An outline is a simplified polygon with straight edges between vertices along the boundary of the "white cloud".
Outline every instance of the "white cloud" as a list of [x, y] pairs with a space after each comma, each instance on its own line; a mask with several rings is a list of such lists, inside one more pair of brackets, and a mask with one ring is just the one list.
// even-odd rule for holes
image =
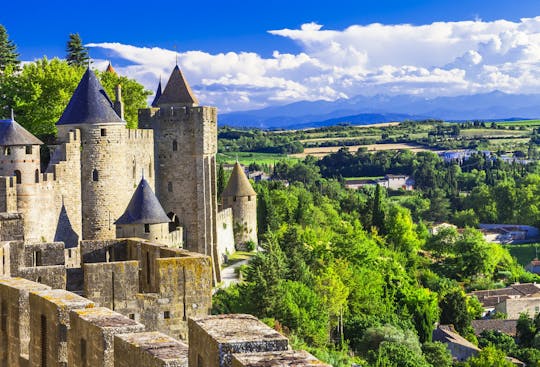
[[[294, 54], [275, 51], [271, 57], [264, 58], [254, 52], [232, 52], [213, 54], [197, 50], [178, 53], [178, 62], [201, 101], [206, 104], [218, 106], [223, 111], [257, 108], [267, 105], [305, 100], [345, 98], [360, 94], [385, 94], [408, 93], [429, 96], [487, 92], [497, 89], [511, 93], [540, 93], [540, 16], [513, 22], [502, 20], [487, 22], [478, 19], [474, 21], [440, 22], [424, 25], [399, 24], [395, 25], [371, 24], [363, 26], [353, 25], [343, 30], [326, 30], [321, 24], [307, 23], [296, 29], [270, 30], [270, 34], [287, 38], [299, 45], [301, 52]], [[121, 73], [135, 78], [153, 91], [161, 74], [166, 79], [177, 55], [173, 50], [139, 47], [117, 43], [94, 43], [87, 46], [113, 51], [117, 58], [127, 61], [130, 65], [115, 68]]]

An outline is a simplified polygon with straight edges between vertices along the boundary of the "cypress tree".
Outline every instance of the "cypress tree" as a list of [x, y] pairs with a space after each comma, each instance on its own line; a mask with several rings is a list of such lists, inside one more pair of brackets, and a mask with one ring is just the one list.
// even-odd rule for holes
[[218, 170], [217, 179], [217, 193], [218, 199], [221, 199], [221, 196], [223, 191], [225, 187], [225, 179], [223, 163], [220, 163]]
[[80, 66], [86, 66], [88, 62], [89, 58], [87, 49], [83, 46], [82, 41], [78, 33], [70, 34], [66, 49], [67, 54], [66, 59], [69, 65]]
[[0, 24], [0, 74], [5, 70], [7, 66], [11, 66], [18, 71], [20, 62], [18, 58], [20, 56], [16, 51], [16, 46], [13, 41], [9, 40], [8, 34], [4, 26]]

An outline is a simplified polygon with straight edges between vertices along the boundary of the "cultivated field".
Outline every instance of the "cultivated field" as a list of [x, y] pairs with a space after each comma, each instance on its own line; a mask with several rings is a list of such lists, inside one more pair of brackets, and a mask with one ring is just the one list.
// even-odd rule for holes
[[[360, 145], [348, 146], [349, 151], [353, 153], [361, 148], [365, 148], [369, 151], [394, 150], [410, 150], [414, 152], [428, 151], [431, 150], [418, 145], [403, 143], [398, 143], [394, 144], [380, 144]], [[322, 157], [338, 151], [343, 147], [339, 146], [335, 146], [333, 147], [323, 147], [305, 148], [303, 153], [301, 153], [290, 155], [290, 157], [300, 158], [302, 159], [309, 155], [317, 157]]]

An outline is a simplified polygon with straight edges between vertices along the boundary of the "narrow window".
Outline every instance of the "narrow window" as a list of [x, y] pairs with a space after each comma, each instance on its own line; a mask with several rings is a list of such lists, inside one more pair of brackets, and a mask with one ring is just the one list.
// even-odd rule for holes
[[136, 163], [134, 159], [133, 161], [133, 167], [132, 174], [134, 180], [136, 177]]
[[237, 198], [236, 196], [233, 196], [233, 201], [236, 202]]
[[135, 314], [131, 313], [130, 312], [129, 317], [130, 319], [135, 320]]
[[197, 358], [197, 367], [204, 367], [203, 359], [201, 355], [198, 355]]
[[152, 162], [150, 162], [148, 168], [148, 173], [149, 177], [152, 177], [153, 172], [151, 171], [153, 171], [152, 168]]
[[102, 137], [103, 137], [107, 136], [106, 129], [101, 129], [100, 132]]
[[43, 265], [42, 264], [42, 254], [40, 250], [38, 250], [33, 252], [33, 265], [34, 267]]
[[35, 171], [35, 183], [39, 183], [39, 171], [37, 168]]
[[150, 259], [149, 252], [146, 252], [146, 266], [147, 280], [147, 284], [150, 284]]
[[4, 150], [4, 155], [8, 156], [9, 154], [10, 156], [10, 147], [5, 147]]
[[37, 283], [42, 283], [42, 277], [40, 276], [38, 276], [37, 281]]
[[32, 145], [29, 145], [25, 146], [25, 154], [29, 155], [32, 154]]
[[47, 336], [47, 319], [45, 315], [41, 315], [40, 323], [41, 329], [41, 367], [47, 367], [47, 347], [48, 343]]
[[144, 224], [144, 233], [150, 233], [150, 224]]
[[1, 330], [2, 332], [6, 332], [7, 330], [7, 312], [7, 305], [5, 301], [2, 301], [1, 306]]
[[173, 192], [173, 187], [172, 182], [168, 182], [168, 192]]
[[86, 340], [83, 338], [81, 338], [80, 341], [80, 353], [82, 366], [86, 367], [87, 365], [87, 347]]
[[165, 318], [163, 319], [170, 319], [170, 311], [164, 311], [163, 317]]
[[248, 196], [248, 201], [251, 201], [251, 196]]
[[172, 150], [175, 151], [179, 150], [178, 149], [178, 144], [176, 140], [173, 140], [172, 146]]
[[15, 170], [14, 173], [14, 174], [16, 177], [16, 182], [17, 184], [21, 184], [22, 183], [21, 172], [19, 170]]
[[97, 169], [94, 169], [93, 172], [92, 176], [93, 180], [94, 181], [98, 181], [99, 179], [99, 174]]

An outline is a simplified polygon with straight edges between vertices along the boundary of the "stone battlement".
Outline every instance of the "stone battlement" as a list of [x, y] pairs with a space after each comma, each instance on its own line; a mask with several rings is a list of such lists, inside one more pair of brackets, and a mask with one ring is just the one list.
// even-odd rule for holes
[[108, 308], [98, 306], [93, 302], [76, 294], [20, 278], [0, 277], [0, 316], [2, 327], [0, 331], [0, 364], [12, 367], [65, 366], [77, 367], [90, 366], [113, 367], [133, 367], [137, 366], [154, 367], [217, 367], [266, 365], [271, 366], [293, 365], [298, 367], [319, 365], [326, 366], [304, 351], [292, 352], [286, 338], [250, 315], [223, 315], [189, 319], [189, 345], [158, 331], [149, 331], [148, 326]]

